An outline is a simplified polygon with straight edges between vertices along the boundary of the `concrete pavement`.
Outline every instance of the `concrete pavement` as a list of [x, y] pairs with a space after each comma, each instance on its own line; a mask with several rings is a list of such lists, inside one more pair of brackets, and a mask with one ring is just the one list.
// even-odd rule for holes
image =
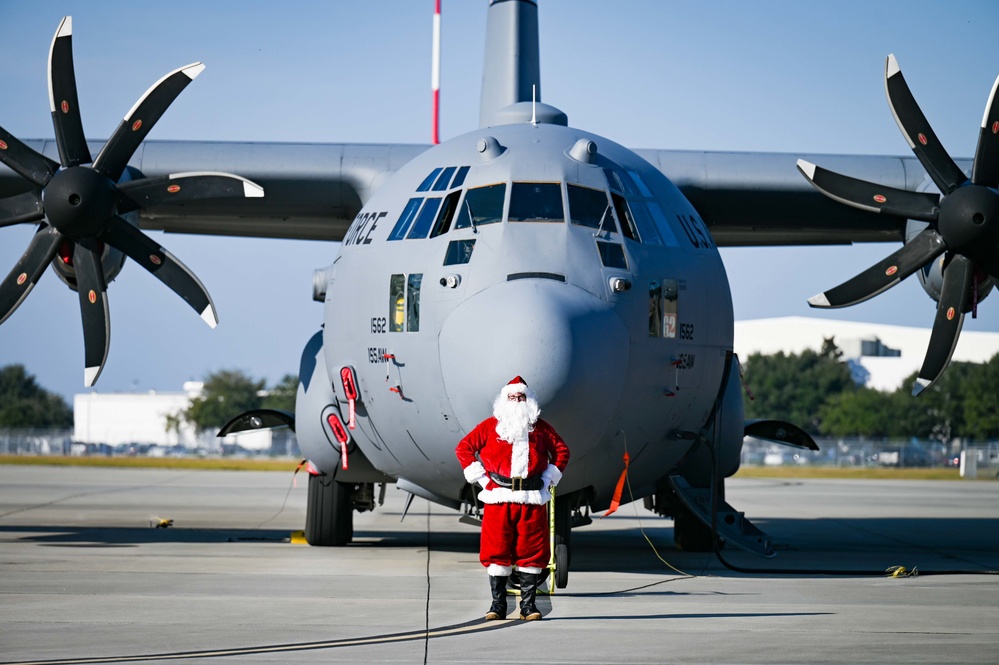
[[[290, 544], [290, 533], [304, 525], [305, 477], [292, 488], [291, 463], [288, 473], [227, 472], [0, 466], [0, 662], [369, 663], [999, 663], [999, 576], [984, 572], [999, 570], [999, 482], [729, 480], [726, 499], [774, 538], [779, 554], [770, 560], [726, 549], [723, 562], [709, 555], [674, 551], [671, 523], [632, 504], [573, 533], [573, 564], [568, 587], [538, 602], [546, 618], [540, 622], [482, 622], [489, 590], [477, 556], [477, 529], [458, 522], [456, 513], [418, 499], [400, 524], [404, 493], [389, 486], [385, 505], [374, 512], [355, 515], [355, 543], [340, 549]], [[920, 576], [899, 578], [868, 574], [896, 565], [919, 569]], [[161, 519], [173, 519], [172, 528], [150, 528]]]

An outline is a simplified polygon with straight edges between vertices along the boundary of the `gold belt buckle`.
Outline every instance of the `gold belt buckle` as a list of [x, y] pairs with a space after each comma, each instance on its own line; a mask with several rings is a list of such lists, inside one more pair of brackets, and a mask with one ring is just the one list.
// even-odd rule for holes
[[521, 491], [523, 488], [523, 483], [524, 479], [521, 477], [511, 477], [511, 491]]

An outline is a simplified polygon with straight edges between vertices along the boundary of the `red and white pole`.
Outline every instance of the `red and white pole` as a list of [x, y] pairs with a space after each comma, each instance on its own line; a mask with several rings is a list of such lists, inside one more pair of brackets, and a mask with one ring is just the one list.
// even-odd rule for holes
[[440, 55], [441, 25], [441, 0], [435, 0], [435, 9], [433, 23], [432, 69], [432, 141], [434, 145], [439, 144], [439, 99], [440, 77]]

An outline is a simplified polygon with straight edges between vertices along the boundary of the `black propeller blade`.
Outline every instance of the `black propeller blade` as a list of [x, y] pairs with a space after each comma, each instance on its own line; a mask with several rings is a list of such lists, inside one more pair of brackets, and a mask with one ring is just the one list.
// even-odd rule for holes
[[926, 229], [898, 250], [881, 261], [842, 284], [821, 294], [812, 297], [808, 301], [811, 306], [825, 308], [836, 308], [854, 305], [867, 300], [887, 290], [918, 270], [944, 252], [946, 248], [942, 238], [934, 230]]
[[85, 385], [92, 386], [103, 369], [109, 349], [110, 331], [106, 276], [101, 261], [102, 242], [126, 254], [180, 296], [213, 328], [219, 321], [207, 290], [186, 266], [121, 215], [158, 205], [213, 198], [264, 196], [262, 188], [244, 178], [222, 173], [191, 173], [117, 182], [143, 139], [182, 90], [205, 68], [200, 62], [175, 70], [155, 83], [132, 108], [92, 164], [79, 109], [72, 51], [72, 20], [66, 16], [57, 30], [49, 54], [50, 105], [61, 165], [45, 157], [0, 128], [0, 160], [38, 188], [0, 201], [0, 227], [21, 223], [39, 223], [39, 229], [14, 269], [0, 284], [0, 324], [19, 306], [64, 244], [63, 252], [75, 275], [83, 325], [85, 352]]
[[198, 76], [205, 68], [203, 64], [198, 62], [176, 70], [164, 77], [149, 89], [118, 126], [99, 154], [93, 165], [94, 170], [112, 180], [119, 180], [129, 160], [142, 141], [169, 106], [192, 80]]
[[39, 187], [45, 187], [60, 165], [30, 148], [0, 127], [0, 161], [17, 173]]
[[217, 326], [218, 320], [214, 306], [208, 293], [201, 282], [186, 266], [150, 238], [121, 218], [115, 216], [101, 238], [126, 254], [181, 297], [213, 328]]
[[6, 320], [27, 296], [55, 255], [63, 237], [51, 227], [42, 224], [31, 240], [27, 249], [8, 276], [0, 284], [0, 325]]
[[118, 188], [119, 193], [118, 212], [123, 214], [132, 210], [159, 205], [211, 198], [238, 197], [254, 198], [263, 196], [263, 188], [248, 180], [230, 174], [202, 172], [204, 173], [183, 173], [153, 178], [147, 178], [120, 184]]
[[962, 256], [955, 256], [944, 269], [944, 280], [928, 347], [923, 363], [912, 390], [912, 395], [918, 395], [935, 382], [949, 363], [957, 343], [970, 297], [970, 292], [974, 275], [974, 267], [970, 261]]
[[108, 354], [110, 338], [110, 328], [108, 302], [106, 291], [107, 287], [96, 241], [87, 238], [76, 241], [73, 256], [73, 264], [76, 271], [77, 287], [82, 318], [85, 352], [85, 372], [84, 385], [88, 387], [93, 386], [103, 369]]
[[913, 392], [916, 396], [930, 386], [944, 371], [956, 346], [965, 313], [971, 308], [976, 267], [999, 279], [999, 193], [995, 188], [999, 183], [999, 101], [996, 94], [999, 77], [992, 89], [983, 121], [973, 167], [973, 177], [969, 180], [943, 148], [912, 95], [894, 56], [890, 55], [886, 62], [885, 83], [888, 102], [898, 125], [914, 153], [940, 191], [942, 195], [906, 191], [882, 186], [835, 173], [799, 159], [798, 167], [811, 184], [828, 197], [856, 208], [929, 222], [924, 230], [904, 244], [902, 248], [839, 286], [808, 299], [812, 307], [844, 307], [864, 301], [886, 290], [946, 253], [948, 258], [941, 295], [928, 349]]
[[60, 159], [64, 167], [77, 166], [83, 163], [90, 163], [92, 159], [86, 141], [79, 107], [72, 51], [72, 17], [64, 17], [57, 30], [50, 49], [49, 62], [49, 84], [50, 106]]
[[887, 98], [895, 120], [914, 153], [942, 193], [946, 196], [967, 181], [967, 177], [954, 162], [948, 154], [933, 131], [914, 98], [903, 76], [894, 55], [889, 55], [886, 62], [885, 82]]
[[999, 77], [993, 86], [980, 130], [973, 167], [971, 180], [974, 184], [992, 187], [999, 187], [999, 96], [996, 91], [999, 87]]
[[934, 221], [939, 213], [940, 196], [936, 194], [915, 192], [887, 187], [839, 174], [800, 159], [796, 162], [798, 170], [810, 181], [812, 185], [829, 197], [850, 206], [872, 212], [892, 214], [925, 221]]
[[26, 222], [40, 221], [44, 216], [44, 209], [38, 191], [33, 191], [0, 200], [0, 227]]

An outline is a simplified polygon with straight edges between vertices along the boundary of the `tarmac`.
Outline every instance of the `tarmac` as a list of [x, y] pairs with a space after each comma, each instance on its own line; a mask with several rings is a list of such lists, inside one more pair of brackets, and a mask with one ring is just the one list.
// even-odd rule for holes
[[[292, 533], [304, 527], [307, 479], [288, 472], [229, 472], [0, 465], [0, 663], [572, 663], [999, 663], [999, 481], [728, 480], [725, 499], [773, 537], [778, 554], [768, 559], [727, 547], [720, 554], [681, 552], [673, 548], [672, 523], [633, 503], [574, 531], [569, 586], [539, 598], [542, 622], [482, 620], [490, 599], [485, 573], [477, 559], [478, 529], [459, 522], [457, 513], [417, 498], [401, 521], [406, 494], [389, 485], [381, 508], [355, 516], [355, 542], [343, 548], [316, 548], [296, 543]], [[902, 565], [905, 574], [892, 578], [884, 571]]]

